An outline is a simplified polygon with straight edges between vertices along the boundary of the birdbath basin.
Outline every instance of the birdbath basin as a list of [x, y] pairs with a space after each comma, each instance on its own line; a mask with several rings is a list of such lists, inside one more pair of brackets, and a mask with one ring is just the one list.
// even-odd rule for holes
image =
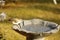
[[58, 30], [58, 24], [57, 24], [53, 22], [45, 21], [38, 19], [33, 19], [31, 20], [20, 20], [20, 22], [17, 22], [17, 25], [14, 21], [13, 25], [13, 29], [16, 30], [26, 32], [29, 36], [29, 38], [33, 36], [29, 35], [31, 34], [36, 38], [30, 39], [33, 40], [35, 39], [38, 38], [39, 35], [39, 38], [44, 37], [43, 33], [44, 34], [52, 34], [57, 32]]

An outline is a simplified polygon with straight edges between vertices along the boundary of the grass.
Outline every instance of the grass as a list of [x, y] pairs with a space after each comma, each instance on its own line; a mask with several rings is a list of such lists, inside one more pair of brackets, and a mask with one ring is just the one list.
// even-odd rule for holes
[[[21, 4], [16, 6], [14, 3], [10, 8], [9, 5], [5, 5], [9, 8], [4, 7], [6, 8], [0, 9], [0, 12], [5, 12], [7, 15], [7, 20], [10, 16], [12, 18], [16, 18], [29, 19], [37, 18], [49, 21], [55, 22], [59, 24], [60, 24], [60, 4], [56, 5], [52, 4], [46, 4], [48, 3], [42, 4], [36, 3], [34, 3], [30, 4]], [[2, 39], [3, 40], [3, 39], [10, 40], [26, 40], [26, 37], [16, 32], [12, 29], [12, 25], [13, 27], [12, 23], [7, 21], [8, 22], [0, 22], [0, 32], [2, 36], [3, 34]], [[60, 32], [59, 32], [55, 34], [53, 34], [50, 36], [46, 37], [46, 40], [60, 40], [59, 36], [60, 38]]]
[[[6, 39], [4, 40], [22, 40], [27, 39], [22, 35], [21, 35], [10, 28], [12, 28], [12, 25], [9, 23], [0, 23], [0, 32], [2, 36], [3, 34], [2, 39], [2, 40]], [[0, 38], [0, 40], [1, 40], [1, 39]]]

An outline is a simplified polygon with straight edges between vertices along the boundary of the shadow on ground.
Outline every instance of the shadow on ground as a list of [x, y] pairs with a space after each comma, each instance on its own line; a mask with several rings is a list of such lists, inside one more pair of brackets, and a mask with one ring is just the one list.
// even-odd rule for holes
[[28, 34], [25, 32], [20, 31], [16, 30], [14, 30], [20, 34], [23, 34], [21, 35], [26, 36], [26, 40], [33, 40], [34, 36], [33, 34]]

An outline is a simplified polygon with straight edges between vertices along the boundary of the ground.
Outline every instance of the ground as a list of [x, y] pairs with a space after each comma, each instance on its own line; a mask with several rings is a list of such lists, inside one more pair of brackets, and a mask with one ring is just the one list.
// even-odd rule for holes
[[[46, 4], [48, 3], [41, 3], [43, 4], [37, 3], [26, 3], [28, 4], [24, 3], [26, 4], [18, 4], [17, 6], [14, 4], [9, 4], [5, 6], [7, 7], [1, 8], [0, 7], [0, 12], [5, 12], [7, 16], [7, 19], [12, 18], [18, 18], [27, 19], [38, 18], [44, 20], [50, 21], [60, 24], [60, 4], [55, 5], [50, 3]], [[10, 40], [26, 40], [26, 37], [22, 35], [19, 33], [18, 33], [12, 29], [12, 25], [13, 27], [12, 22], [5, 20], [7, 21], [1, 22], [0, 23], [0, 37], [1, 35], [0, 39], [5, 40], [3, 39]], [[44, 40], [60, 40], [60, 30], [58, 33], [50, 35], [51, 36], [46, 37], [46, 39]], [[11, 6], [9, 8], [9, 5], [13, 5]]]

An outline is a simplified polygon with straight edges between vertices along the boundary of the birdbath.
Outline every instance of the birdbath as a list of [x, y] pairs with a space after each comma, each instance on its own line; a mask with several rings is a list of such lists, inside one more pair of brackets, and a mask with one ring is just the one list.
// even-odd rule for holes
[[18, 30], [20, 32], [24, 32], [21, 34], [25, 34], [25, 32], [28, 36], [27, 35], [27, 40], [43, 40], [41, 39], [45, 40], [44, 39], [43, 37], [45, 37], [46, 34], [46, 37], [48, 33], [48, 35], [51, 34], [55, 33], [59, 31], [59, 28], [60, 26], [57, 26], [59, 25], [53, 22], [46, 21], [38, 19], [32, 19], [30, 20], [20, 20], [16, 22], [13, 22], [13, 28], [14, 30]]

